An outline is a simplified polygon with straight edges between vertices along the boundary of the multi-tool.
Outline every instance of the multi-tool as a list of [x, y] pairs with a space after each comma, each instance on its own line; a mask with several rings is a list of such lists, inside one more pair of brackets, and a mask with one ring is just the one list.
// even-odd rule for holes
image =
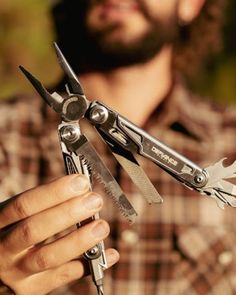
[[[61, 95], [55, 92], [51, 94], [34, 76], [22, 67], [20, 67], [25, 75], [48, 105], [61, 115], [61, 122], [58, 127], [58, 132], [67, 174], [78, 173], [84, 173], [90, 180], [92, 190], [93, 176], [98, 176], [106, 191], [130, 223], [134, 222], [137, 215], [135, 210], [122, 191], [120, 187], [90, 142], [80, 129], [80, 119], [86, 119], [92, 124], [108, 146], [113, 154], [149, 203], [162, 203], [162, 199], [133, 155], [135, 153], [149, 159], [177, 180], [189, 188], [198, 191], [200, 194], [215, 198], [220, 208], [224, 208], [225, 204], [236, 207], [236, 186], [228, 180], [236, 177], [236, 161], [227, 167], [223, 165], [224, 159], [211, 166], [203, 169], [185, 157], [150, 135], [118, 113], [99, 101], [89, 101], [86, 97], [78, 78], [72, 69], [56, 43], [55, 48], [60, 65], [68, 79], [69, 84], [65, 86], [67, 94]], [[91, 273], [99, 294], [104, 294], [103, 287], [103, 271], [107, 266], [103, 241], [86, 252], [84, 256], [89, 262]], [[98, 213], [94, 218], [99, 218]]]

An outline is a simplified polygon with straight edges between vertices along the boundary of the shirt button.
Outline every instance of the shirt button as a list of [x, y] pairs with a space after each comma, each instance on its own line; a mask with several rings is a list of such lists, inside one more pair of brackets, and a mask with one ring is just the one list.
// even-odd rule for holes
[[138, 234], [134, 231], [130, 230], [126, 229], [128, 230], [124, 230], [121, 235], [122, 240], [128, 245], [132, 246], [133, 245], [137, 243], [139, 239]]
[[233, 260], [233, 256], [232, 252], [228, 251], [226, 251], [222, 252], [218, 257], [218, 260], [221, 265], [225, 266], [229, 265], [232, 261]]

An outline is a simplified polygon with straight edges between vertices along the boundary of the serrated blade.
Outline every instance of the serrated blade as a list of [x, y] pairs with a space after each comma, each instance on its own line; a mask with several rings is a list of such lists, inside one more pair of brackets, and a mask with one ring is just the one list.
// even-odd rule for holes
[[91, 170], [92, 175], [99, 178], [109, 196], [111, 196], [113, 200], [123, 215], [127, 218], [130, 223], [133, 223], [137, 214], [135, 210], [127, 198], [124, 194], [119, 185], [110, 172], [94, 148], [84, 135], [82, 135], [77, 146], [76, 146], [74, 150], [76, 154], [83, 158], [89, 166]]

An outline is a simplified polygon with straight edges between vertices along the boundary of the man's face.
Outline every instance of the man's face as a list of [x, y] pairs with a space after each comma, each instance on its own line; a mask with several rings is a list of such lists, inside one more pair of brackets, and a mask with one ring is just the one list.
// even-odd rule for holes
[[[63, 0], [65, 6], [55, 14], [58, 27], [59, 39], [59, 43], [64, 52], [70, 57], [70, 61], [78, 73], [99, 70], [111, 70], [120, 67], [143, 63], [151, 59], [168, 43], [173, 43], [178, 35], [178, 24], [177, 11], [179, 0]], [[71, 47], [71, 39], [72, 33], [75, 41]], [[64, 18], [60, 17], [65, 13]]]
[[147, 59], [152, 56], [160, 50], [164, 44], [172, 41], [176, 35], [177, 27], [177, 4], [178, 0], [94, 0], [87, 0], [88, 5], [86, 9], [85, 26], [91, 38], [98, 46], [103, 54], [119, 60], [126, 63], [138, 62]]
[[130, 44], [141, 38], [146, 34], [153, 30], [161, 32], [161, 29], [167, 30], [168, 25], [173, 24], [173, 19], [176, 15], [177, 0], [99, 0], [86, 0], [89, 2], [86, 21], [86, 24], [89, 30], [93, 32], [107, 32], [106, 40], [112, 42], [121, 42], [125, 44]]

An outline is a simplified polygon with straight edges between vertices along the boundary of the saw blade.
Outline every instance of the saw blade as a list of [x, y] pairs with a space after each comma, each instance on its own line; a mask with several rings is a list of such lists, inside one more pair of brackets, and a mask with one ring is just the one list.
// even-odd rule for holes
[[127, 218], [130, 223], [133, 223], [137, 214], [135, 210], [132, 205], [124, 194], [119, 185], [106, 166], [100, 157], [97, 153], [94, 147], [90, 143], [84, 135], [82, 135], [78, 144], [78, 141], [74, 150], [78, 156], [85, 160], [91, 171], [92, 175], [99, 179], [99, 180], [104, 186], [106, 192], [113, 200], [123, 215]]

